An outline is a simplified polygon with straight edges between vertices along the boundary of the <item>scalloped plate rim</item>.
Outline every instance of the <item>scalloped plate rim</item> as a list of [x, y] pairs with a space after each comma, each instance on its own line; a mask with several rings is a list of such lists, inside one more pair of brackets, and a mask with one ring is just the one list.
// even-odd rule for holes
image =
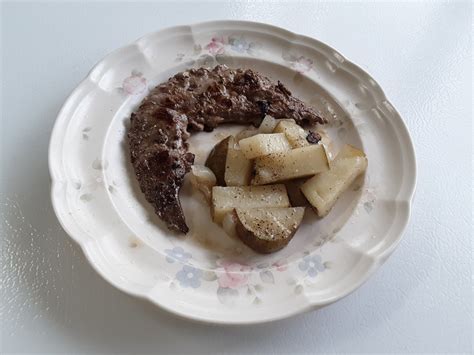
[[[381, 87], [371, 75], [327, 44], [314, 38], [296, 33], [280, 27], [265, 23], [252, 21], [230, 20], [201, 21], [190, 25], [179, 25], [167, 27], [144, 35], [132, 42], [110, 52], [94, 65], [87, 75], [67, 97], [57, 116], [51, 135], [48, 153], [48, 162], [51, 179], [51, 198], [54, 211], [62, 227], [66, 232], [81, 248], [88, 261], [97, 273], [113, 286], [128, 294], [147, 300], [165, 310], [182, 318], [204, 323], [211, 323], [225, 325], [231, 325], [265, 323], [285, 318], [325, 306], [345, 297], [353, 292], [368, 280], [373, 273], [378, 269], [393, 252], [400, 242], [404, 231], [408, 223], [411, 212], [411, 206], [415, 194], [417, 173], [415, 149], [406, 124], [398, 112], [388, 99]], [[63, 214], [59, 205], [61, 199], [54, 195], [63, 183], [61, 166], [56, 163], [57, 143], [61, 140], [58, 136], [60, 130], [67, 121], [66, 111], [73, 99], [87, 85], [88, 81], [95, 83], [93, 74], [106, 60], [125, 48], [136, 45], [140, 47], [140, 42], [149, 37], [158, 36], [162, 33], [179, 28], [189, 28], [192, 33], [194, 27], [214, 25], [223, 25], [230, 23], [245, 25], [263, 26], [272, 31], [277, 30], [293, 37], [292, 42], [302, 39], [316, 44], [339, 55], [361, 75], [372, 80], [376, 84], [373, 88], [380, 96], [382, 100], [388, 102], [394, 110], [393, 114], [397, 119], [396, 123], [401, 130], [397, 133], [403, 136], [407, 155], [411, 159], [412, 179], [411, 184], [401, 200], [407, 202], [407, 216], [400, 221], [396, 232], [397, 238], [386, 248], [380, 253], [371, 256], [373, 261], [369, 268], [359, 280], [351, 285], [344, 293], [320, 303], [310, 301], [307, 306], [296, 310], [292, 310], [262, 319], [246, 320], [225, 320], [204, 318], [181, 312], [176, 309], [168, 307], [151, 297], [150, 293], [139, 292], [125, 287], [114, 280], [96, 264], [89, 249], [93, 242], [78, 236], [86, 233], [79, 228], [66, 224], [66, 218]]]

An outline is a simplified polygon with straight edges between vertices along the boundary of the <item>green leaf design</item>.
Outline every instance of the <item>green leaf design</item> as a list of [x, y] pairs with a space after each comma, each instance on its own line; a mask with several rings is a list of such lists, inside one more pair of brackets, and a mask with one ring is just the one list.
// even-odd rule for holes
[[216, 273], [212, 271], [205, 271], [202, 275], [202, 279], [206, 281], [215, 281], [217, 278]]
[[365, 211], [369, 214], [373, 209], [373, 201], [369, 201], [364, 203], [364, 207]]
[[297, 60], [297, 57], [293, 54], [289, 52], [283, 52], [282, 54], [282, 58], [286, 61], [293, 62]]
[[202, 50], [202, 46], [198, 44], [196, 44], [195, 46], [194, 44], [193, 50], [193, 54], [196, 55], [200, 54]]
[[209, 267], [212, 269], [216, 269], [218, 267], [217, 262], [218, 260], [222, 258], [222, 256], [217, 254], [209, 254], [208, 258], [210, 262], [211, 266]]
[[333, 264], [332, 262], [328, 261], [327, 261], [323, 263], [323, 266], [326, 268], [324, 269], [328, 269], [332, 268]]
[[176, 62], [178, 62], [182, 61], [185, 55], [184, 53], [177, 53], [177, 55], [175, 59]]
[[297, 295], [301, 294], [303, 291], [303, 286], [301, 285], [297, 285], [294, 289], [294, 293]]
[[249, 54], [253, 55], [257, 55], [262, 47], [262, 45], [258, 42], [251, 42], [247, 51]]
[[93, 195], [89, 193], [85, 193], [87, 194], [83, 194], [80, 196], [80, 200], [85, 201], [83, 202], [88, 202], [92, 200], [93, 199]]
[[239, 293], [238, 291], [234, 289], [228, 288], [219, 287], [217, 290], [217, 297], [219, 301], [223, 304], [230, 305], [234, 305], [235, 303], [235, 299], [238, 297]]
[[260, 272], [260, 277], [262, 281], [262, 282], [270, 284], [274, 284], [275, 283], [273, 274], [271, 271], [267, 270]]
[[102, 161], [98, 158], [96, 158], [92, 163], [92, 168], [96, 170], [103, 170], [107, 169], [108, 165], [108, 162], [104, 160], [105, 161]]
[[81, 183], [80, 181], [72, 181], [72, 186], [75, 187], [73, 188], [77, 190], [81, 189], [82, 184]]

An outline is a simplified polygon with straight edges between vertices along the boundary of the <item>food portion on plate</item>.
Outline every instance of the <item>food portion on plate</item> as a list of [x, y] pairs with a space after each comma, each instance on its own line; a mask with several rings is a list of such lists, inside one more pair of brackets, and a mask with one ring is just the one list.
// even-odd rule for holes
[[[267, 115], [258, 129], [252, 130], [244, 130], [245, 134], [227, 137], [215, 145], [208, 157], [204, 166], [199, 166], [199, 170], [212, 177], [205, 182], [206, 189], [214, 183], [209, 201], [214, 222], [221, 225], [228, 234], [237, 236], [242, 242], [259, 253], [271, 253], [279, 250], [288, 244], [295, 234], [302, 221], [306, 206], [311, 205], [318, 217], [325, 217], [337, 200], [356, 178], [366, 170], [367, 160], [363, 152], [349, 145], [344, 145], [333, 161], [329, 159], [319, 133], [313, 129], [306, 130], [291, 119], [276, 119]], [[193, 169], [191, 181], [198, 181]], [[194, 186], [202, 191], [202, 187], [195, 182]]]
[[235, 208], [245, 208], [249, 209], [256, 208], [279, 207], [289, 207], [290, 203], [285, 186], [282, 183], [277, 185], [257, 186], [236, 186], [222, 187], [216, 186], [212, 188], [212, 199], [211, 212], [214, 222], [221, 223], [226, 213], [232, 213]]
[[334, 205], [339, 197], [350, 185], [354, 180], [366, 170], [368, 162], [365, 154], [361, 151], [349, 145], [345, 145], [340, 151], [336, 157], [331, 163], [330, 169], [320, 173], [305, 182], [300, 188], [302, 192], [314, 208], [319, 217], [324, 217]]
[[[314, 126], [328, 122], [319, 116], [315, 110], [296, 98], [279, 82], [275, 84], [265, 77], [249, 69], [230, 69], [220, 64], [213, 69], [198, 68], [179, 73], [151, 91], [131, 117], [132, 124], [128, 134], [132, 161], [139, 184], [146, 198], [154, 207], [156, 212], [171, 230], [187, 233], [188, 229], [178, 196], [185, 175], [191, 170], [191, 184], [203, 194], [210, 205], [212, 218], [215, 223], [223, 225], [229, 234], [234, 234], [248, 246], [259, 253], [272, 253], [286, 246], [295, 234], [302, 221], [306, 206], [311, 205], [319, 217], [325, 216], [342, 193], [366, 169], [367, 160], [363, 152], [347, 144], [331, 162], [319, 134]], [[194, 154], [188, 151], [187, 138], [195, 131], [211, 131], [220, 123], [234, 123], [252, 125], [235, 136], [229, 136], [219, 142], [211, 151], [204, 166], [194, 165]]]
[[[188, 152], [187, 140], [192, 132], [211, 131], [221, 123], [234, 123], [258, 126], [267, 114], [277, 118], [290, 118], [301, 125], [327, 122], [314, 109], [292, 95], [281, 82], [274, 83], [264, 76], [250, 69], [231, 69], [224, 65], [219, 65], [211, 69], [204, 68], [192, 69], [181, 72], [154, 88], [131, 116], [131, 125], [128, 135], [132, 163], [141, 189], [147, 199], [153, 206], [156, 213], [167, 225], [170, 230], [186, 233], [189, 231], [179, 199], [179, 193], [185, 174], [189, 172], [194, 161], [194, 154]], [[215, 176], [221, 184], [225, 178], [221, 171]], [[271, 130], [264, 125], [265, 130]]]
[[270, 208], [248, 209], [236, 208], [233, 213], [233, 217], [236, 223], [236, 234], [245, 244], [254, 250], [261, 253], [270, 253], [280, 250], [288, 244], [296, 232], [303, 219], [305, 207], [268, 207]]

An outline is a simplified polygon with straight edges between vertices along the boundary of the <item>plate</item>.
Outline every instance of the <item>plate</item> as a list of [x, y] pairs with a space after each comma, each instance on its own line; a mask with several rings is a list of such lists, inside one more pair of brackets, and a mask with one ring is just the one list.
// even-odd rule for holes
[[[110, 54], [95, 66], [84, 81], [74, 90], [60, 111], [50, 140], [49, 159], [54, 209], [63, 228], [81, 247], [92, 266], [112, 285], [130, 294], [144, 298], [177, 315], [199, 321], [224, 324], [246, 324], [272, 321], [333, 303], [356, 289], [381, 265], [397, 246], [409, 217], [416, 176], [414, 151], [406, 126], [377, 83], [365, 72], [328, 46], [316, 40], [265, 24], [241, 21], [217, 21], [165, 29], [145, 36], [133, 43]], [[217, 65], [252, 68], [274, 80], [280, 80], [298, 97], [312, 105], [332, 122], [326, 129], [334, 141], [331, 151], [336, 152], [341, 143], [350, 143], [364, 150], [368, 156], [369, 167], [365, 176], [356, 181], [327, 217], [318, 221], [308, 208], [302, 226], [288, 247], [272, 255], [258, 255], [211, 222], [208, 204], [186, 184], [180, 194], [191, 231], [187, 237], [172, 234], [166, 229], [140, 191], [130, 163], [126, 135], [130, 115], [151, 88], [178, 72], [193, 67]], [[202, 162], [210, 148], [227, 133], [244, 127], [222, 127], [211, 133], [199, 133], [191, 137], [191, 151], [196, 154], [196, 163]]]

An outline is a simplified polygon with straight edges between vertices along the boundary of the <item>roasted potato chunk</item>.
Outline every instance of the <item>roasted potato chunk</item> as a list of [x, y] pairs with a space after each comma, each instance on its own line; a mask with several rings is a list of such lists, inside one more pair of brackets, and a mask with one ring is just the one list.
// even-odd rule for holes
[[235, 139], [236, 137], [237, 142], [241, 142], [239, 141], [246, 138], [248, 138], [257, 134], [259, 134], [259, 130], [254, 127], [250, 127], [252, 128], [245, 129], [236, 134]]
[[264, 119], [262, 121], [258, 129], [258, 133], [264, 134], [268, 134], [273, 132], [274, 129], [277, 124], [277, 121], [272, 116], [266, 115]]
[[253, 159], [260, 156], [263, 156], [274, 153], [287, 151], [291, 149], [291, 147], [286, 137], [283, 133], [277, 133], [275, 134], [258, 134], [251, 137], [240, 140], [239, 144], [241, 149], [243, 153], [247, 159]]
[[329, 169], [329, 164], [324, 147], [321, 145], [310, 145], [305, 147], [289, 150], [291, 151], [282, 152], [259, 157], [255, 159], [255, 175], [252, 181], [252, 185], [260, 185], [298, 178], [303, 177], [311, 176]]
[[232, 136], [229, 136], [224, 139], [215, 145], [211, 151], [205, 163], [205, 166], [212, 170], [216, 178], [216, 184], [219, 186], [225, 186], [225, 174], [227, 154], [230, 140]]
[[222, 186], [239, 186], [248, 185], [252, 169], [252, 163], [250, 160], [246, 159], [236, 143], [236, 139], [231, 135], [220, 142], [213, 148], [208, 157], [205, 164], [207, 167], [213, 171], [217, 181], [215, 185]]
[[236, 222], [236, 229], [237, 235], [247, 246], [260, 253], [271, 253], [279, 250], [288, 244], [296, 232], [304, 216], [305, 207], [293, 207], [291, 208], [270, 208], [248, 209], [236, 208], [234, 211], [234, 218]]
[[225, 164], [225, 177], [224, 177], [226, 186], [243, 186], [249, 184], [253, 165], [252, 161], [247, 159], [244, 155], [242, 151], [238, 146], [235, 141], [234, 137], [230, 137]]
[[289, 207], [290, 205], [286, 189], [283, 184], [263, 186], [221, 187], [215, 186], [212, 190], [212, 211], [213, 220], [217, 223], [221, 223], [226, 213], [231, 212], [235, 208], [252, 208], [275, 207]]
[[216, 185], [216, 179], [215, 175], [212, 170], [204, 166], [200, 165], [193, 165], [189, 174], [191, 183], [193, 187], [202, 193], [209, 203], [211, 199], [211, 195], [212, 187]]
[[305, 178], [297, 178], [299, 179], [288, 180], [283, 182], [286, 187], [290, 202], [291, 206], [296, 207], [301, 207], [310, 205], [308, 201], [301, 191], [301, 186], [309, 179]]
[[305, 196], [314, 208], [318, 216], [322, 217], [327, 215], [339, 197], [352, 183], [356, 178], [366, 170], [367, 166], [367, 158], [363, 152], [349, 145], [345, 145], [331, 163], [331, 169], [317, 175], [310, 179], [302, 185], [301, 190]]
[[299, 148], [304, 147], [310, 145], [307, 139], [308, 133], [300, 126], [293, 120], [281, 120], [276, 126], [273, 132], [276, 133], [284, 133], [292, 148]]

